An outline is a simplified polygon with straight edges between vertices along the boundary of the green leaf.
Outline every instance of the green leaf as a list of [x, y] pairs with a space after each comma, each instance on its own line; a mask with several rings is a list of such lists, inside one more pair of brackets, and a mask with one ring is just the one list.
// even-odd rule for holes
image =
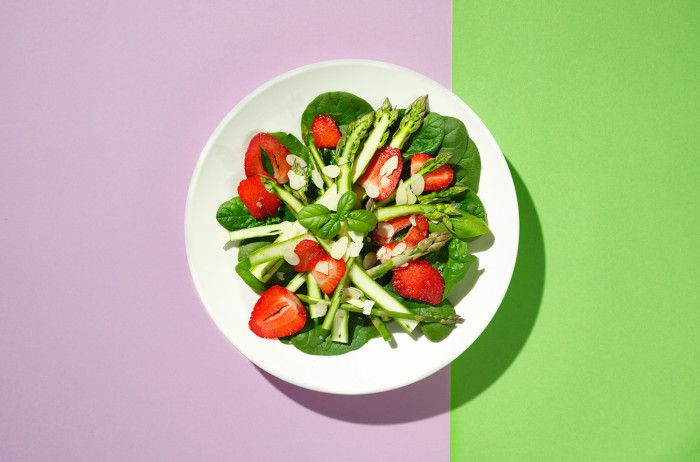
[[425, 258], [442, 276], [445, 284], [443, 299], [446, 299], [455, 285], [465, 277], [472, 263], [476, 261], [476, 257], [469, 253], [469, 246], [467, 242], [460, 239], [453, 239], [449, 243], [438, 251], [426, 255]]
[[[267, 224], [271, 224], [264, 221], [258, 221], [250, 214], [247, 208], [239, 197], [234, 198], [220, 205], [216, 214], [216, 219], [223, 227], [229, 231], [234, 231]], [[280, 219], [272, 219], [278, 223]]]
[[326, 239], [329, 239], [335, 236], [339, 233], [341, 226], [341, 222], [340, 218], [338, 214], [332, 214], [322, 227], [320, 227], [318, 233], [319, 237]]
[[454, 171], [455, 184], [459, 186], [466, 186], [478, 193], [478, 189], [481, 167], [480, 156], [475, 144], [470, 139], [465, 125], [458, 119], [451, 117], [445, 117], [445, 135], [440, 148], [439, 152], [449, 152], [453, 154], [448, 163]]
[[363, 209], [358, 209], [350, 212], [347, 217], [347, 224], [350, 229], [356, 232], [363, 233], [368, 233], [375, 229], [377, 222], [376, 214]]
[[260, 151], [260, 155], [262, 163], [264, 169], [267, 174], [274, 178], [275, 176], [275, 171], [274, 167], [272, 163], [274, 159], [276, 164], [276, 160], [274, 156], [270, 156], [261, 146]]
[[361, 98], [348, 92], [335, 91], [320, 94], [313, 100], [308, 105], [302, 115], [301, 120], [302, 126], [312, 127], [313, 121], [318, 114], [325, 114], [333, 118], [342, 134], [349, 124], [363, 115], [373, 111], [372, 107], [368, 102]]
[[337, 208], [337, 212], [341, 217], [347, 215], [351, 211], [355, 205], [357, 201], [357, 195], [351, 191], [347, 191], [340, 197], [338, 203]]
[[331, 211], [323, 205], [319, 204], [311, 204], [303, 207], [298, 213], [297, 218], [301, 225], [308, 229], [318, 229], [328, 222], [331, 217]]
[[[310, 155], [307, 147], [295, 136], [289, 133], [283, 132], [274, 132], [269, 134], [273, 136], [281, 142], [289, 150], [291, 154], [295, 155], [303, 159], [308, 165], [311, 161], [310, 160]], [[310, 172], [310, 169], [307, 169], [307, 172]]]
[[372, 339], [379, 335], [378, 331], [367, 317], [349, 311], [349, 324], [348, 331], [350, 339], [350, 343], [343, 343], [333, 342], [327, 330], [318, 325], [309, 330], [296, 334], [291, 337], [291, 342], [296, 348], [305, 353], [313, 355], [326, 356], [332, 356], [344, 354], [358, 349]]
[[443, 141], [445, 133], [445, 124], [444, 117], [434, 112], [430, 112], [425, 117], [420, 129], [413, 137], [410, 144], [403, 154], [404, 159], [410, 158], [412, 154], [416, 153], [431, 154], [435, 153]]

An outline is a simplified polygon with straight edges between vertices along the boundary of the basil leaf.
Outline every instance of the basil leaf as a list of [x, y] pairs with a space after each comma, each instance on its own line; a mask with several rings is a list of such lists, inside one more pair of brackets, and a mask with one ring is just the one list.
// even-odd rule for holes
[[375, 229], [377, 222], [376, 216], [372, 213], [363, 209], [358, 209], [350, 212], [347, 217], [347, 226], [353, 231], [361, 233], [368, 233]]
[[332, 214], [323, 226], [320, 227], [318, 233], [319, 237], [326, 239], [329, 239], [335, 236], [339, 233], [341, 227], [341, 223], [340, 218], [337, 214]]
[[328, 222], [331, 216], [331, 211], [323, 205], [319, 204], [312, 204], [303, 207], [296, 216], [301, 225], [308, 229], [317, 229], [322, 227], [327, 222]]
[[338, 201], [337, 210], [338, 215], [344, 216], [351, 212], [357, 201], [357, 196], [353, 191], [348, 191], [343, 194]]

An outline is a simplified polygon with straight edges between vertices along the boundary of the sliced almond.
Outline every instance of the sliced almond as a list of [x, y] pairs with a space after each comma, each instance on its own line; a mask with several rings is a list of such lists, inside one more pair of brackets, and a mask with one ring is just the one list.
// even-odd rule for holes
[[414, 204], [417, 202], [417, 198], [415, 194], [412, 192], [408, 190], [406, 191], [407, 199], [406, 203], [409, 205]]
[[373, 198], [373, 199], [379, 196], [379, 191], [378, 187], [372, 184], [369, 184], [364, 188], [366, 192], [368, 197]]
[[394, 248], [392, 252], [392, 256], [397, 256], [401, 254], [405, 251], [407, 246], [405, 242], [399, 242]]
[[346, 287], [343, 292], [343, 296], [345, 299], [349, 299], [353, 298], [358, 299], [364, 296], [364, 293], [360, 290], [354, 287]]
[[289, 171], [288, 174], [290, 187], [294, 190], [298, 190], [304, 187], [306, 181], [304, 176], [300, 175], [293, 171]]
[[411, 182], [410, 186], [412, 191], [416, 196], [420, 195], [424, 191], [425, 185], [424, 177], [419, 174], [415, 174], [411, 176]]
[[326, 315], [329, 304], [326, 302], [318, 302], [309, 305], [310, 314], [312, 318], [316, 318]]
[[368, 252], [370, 253], [366, 254], [363, 260], [363, 267], [364, 269], [368, 269], [375, 265], [377, 261], [377, 254], [373, 252]]
[[387, 256], [388, 253], [390, 253], [388, 248], [385, 246], [383, 246], [378, 249], [376, 253], [376, 257], [380, 260], [384, 260]]
[[363, 314], [366, 315], [370, 315], [371, 313], [372, 308], [374, 307], [375, 303], [373, 300], [364, 300], [362, 308], [363, 308]]
[[394, 232], [394, 229], [392, 225], [387, 222], [382, 222], [378, 224], [377, 228], [377, 232], [380, 236], [389, 238], [393, 236]]
[[348, 245], [348, 256], [349, 258], [353, 258], [359, 256], [363, 247], [363, 243], [361, 242], [353, 242]]
[[398, 167], [399, 161], [398, 156], [392, 156], [384, 163], [380, 169], [380, 175], [385, 176], [389, 175]]
[[363, 308], [363, 302], [357, 299], [350, 299], [346, 302], [354, 306], [359, 308]]
[[351, 240], [356, 243], [358, 242], [361, 243], [363, 242], [364, 235], [355, 231], [349, 229], [348, 234]]
[[403, 182], [400, 182], [396, 190], [396, 204], [399, 205], [404, 205], [408, 203], [408, 194], [407, 196], [408, 191], [406, 189], [403, 184]]
[[334, 259], [341, 259], [344, 255], [346, 251], [348, 246], [349, 240], [347, 236], [342, 236], [339, 240], [332, 244], [330, 254]]
[[322, 188], [324, 184], [323, 180], [320, 173], [316, 170], [312, 170], [311, 177], [312, 180], [314, 184], [317, 188]]
[[410, 222], [412, 226], [416, 226], [417, 222], [416, 224], [415, 214], [413, 214], [409, 216], [409, 222]]
[[325, 275], [328, 275], [330, 270], [328, 261], [322, 261], [318, 262], [314, 269], [316, 271]]
[[283, 255], [286, 262], [287, 261], [290, 265], [294, 266], [299, 264], [300, 260], [299, 256], [292, 250], [286, 250]]
[[336, 165], [330, 165], [323, 167], [322, 172], [326, 175], [331, 178], [336, 178], [339, 176], [340, 172], [340, 167]]

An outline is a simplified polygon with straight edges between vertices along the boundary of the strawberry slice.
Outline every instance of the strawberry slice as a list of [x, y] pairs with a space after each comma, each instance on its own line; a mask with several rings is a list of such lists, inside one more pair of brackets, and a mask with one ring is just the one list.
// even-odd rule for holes
[[338, 284], [345, 274], [346, 270], [346, 264], [344, 260], [335, 259], [328, 254], [324, 254], [312, 260], [308, 267], [311, 273], [318, 283], [323, 293], [328, 294], [333, 292]]
[[290, 152], [278, 139], [267, 133], [259, 133], [252, 138], [246, 151], [244, 163], [245, 173], [248, 178], [257, 175], [271, 177], [264, 169], [261, 157], [261, 148], [267, 153], [274, 171], [274, 177], [280, 184], [288, 182], [288, 173], [291, 168], [286, 159]]
[[341, 137], [339, 130], [334, 120], [329, 116], [325, 114], [321, 114], [316, 116], [312, 124], [312, 130], [314, 137], [314, 143], [317, 148], [335, 148], [337, 145]]
[[[392, 258], [394, 251], [398, 255], [406, 250], [414, 247], [421, 241], [427, 237], [429, 229], [429, 222], [423, 215], [417, 214], [395, 218], [378, 224], [373, 234], [375, 241], [381, 245], [376, 254], [379, 260], [384, 262]], [[401, 240], [397, 242], [391, 242], [394, 235], [409, 226], [411, 226], [406, 236]]]
[[278, 210], [281, 202], [278, 196], [266, 190], [259, 175], [243, 179], [237, 189], [240, 198], [252, 216], [258, 220], [262, 220], [267, 215], [274, 215]]
[[398, 183], [402, 168], [402, 158], [400, 150], [389, 146], [385, 146], [378, 149], [368, 164], [364, 172], [358, 179], [357, 183], [361, 185], [367, 192], [368, 196], [372, 197], [376, 200], [383, 200], [390, 196]]
[[316, 258], [327, 254], [323, 248], [316, 242], [309, 239], [305, 239], [298, 243], [294, 250], [299, 258], [299, 263], [293, 267], [299, 273], [309, 271], [309, 264]]
[[306, 309], [297, 296], [286, 288], [279, 286], [273, 286], [264, 292], [253, 308], [249, 322], [249, 328], [256, 335], [263, 338], [273, 339], [290, 335], [297, 332], [306, 324]]
[[[449, 165], [445, 164], [427, 174], [424, 177], [425, 184], [424, 191], [434, 191], [448, 186], [452, 182], [454, 174], [452, 169]], [[411, 175], [415, 174], [425, 162], [434, 158], [426, 154], [415, 153], [411, 158], [410, 171]]]
[[434, 305], [439, 303], [442, 299], [445, 285], [442, 275], [425, 260], [421, 258], [408, 262], [408, 266], [395, 269], [392, 281], [393, 288], [403, 297], [414, 299], [426, 302]]

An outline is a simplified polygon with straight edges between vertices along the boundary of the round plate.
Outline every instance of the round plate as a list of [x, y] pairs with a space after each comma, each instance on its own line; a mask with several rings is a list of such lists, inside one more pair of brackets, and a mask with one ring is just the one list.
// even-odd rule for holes
[[[218, 126], [207, 143], [194, 170], [187, 198], [185, 218], [185, 238], [188, 261], [194, 283], [203, 303], [216, 325], [238, 350], [257, 366], [280, 379], [308, 389], [339, 394], [364, 394], [390, 390], [413, 383], [443, 368], [469, 347], [486, 327], [499, 307], [510, 281], [516, 259], [519, 229], [517, 201], [511, 175], [500, 149], [486, 127], [468, 106], [444, 86], [416, 72], [386, 63], [362, 60], [338, 60], [319, 63], [295, 69], [264, 84], [241, 101]], [[300, 138], [300, 117], [308, 103], [319, 94], [328, 91], [346, 91], [360, 96], [377, 108], [387, 96], [394, 106], [405, 107], [417, 97], [428, 93], [430, 110], [462, 120], [481, 154], [482, 168], [479, 195], [485, 206], [491, 232], [473, 242], [472, 251], [478, 258], [465, 279], [455, 287], [450, 297], [458, 313], [467, 319], [443, 341], [434, 343], [421, 336], [395, 331], [395, 348], [377, 337], [359, 350], [339, 356], [310, 356], [277, 341], [258, 338], [248, 328], [250, 313], [259, 296], [238, 277], [234, 270], [237, 259], [237, 248], [224, 249], [226, 231], [214, 219], [218, 206], [236, 195], [237, 184], [244, 178], [243, 159], [249, 140], [259, 132], [288, 131]]]

